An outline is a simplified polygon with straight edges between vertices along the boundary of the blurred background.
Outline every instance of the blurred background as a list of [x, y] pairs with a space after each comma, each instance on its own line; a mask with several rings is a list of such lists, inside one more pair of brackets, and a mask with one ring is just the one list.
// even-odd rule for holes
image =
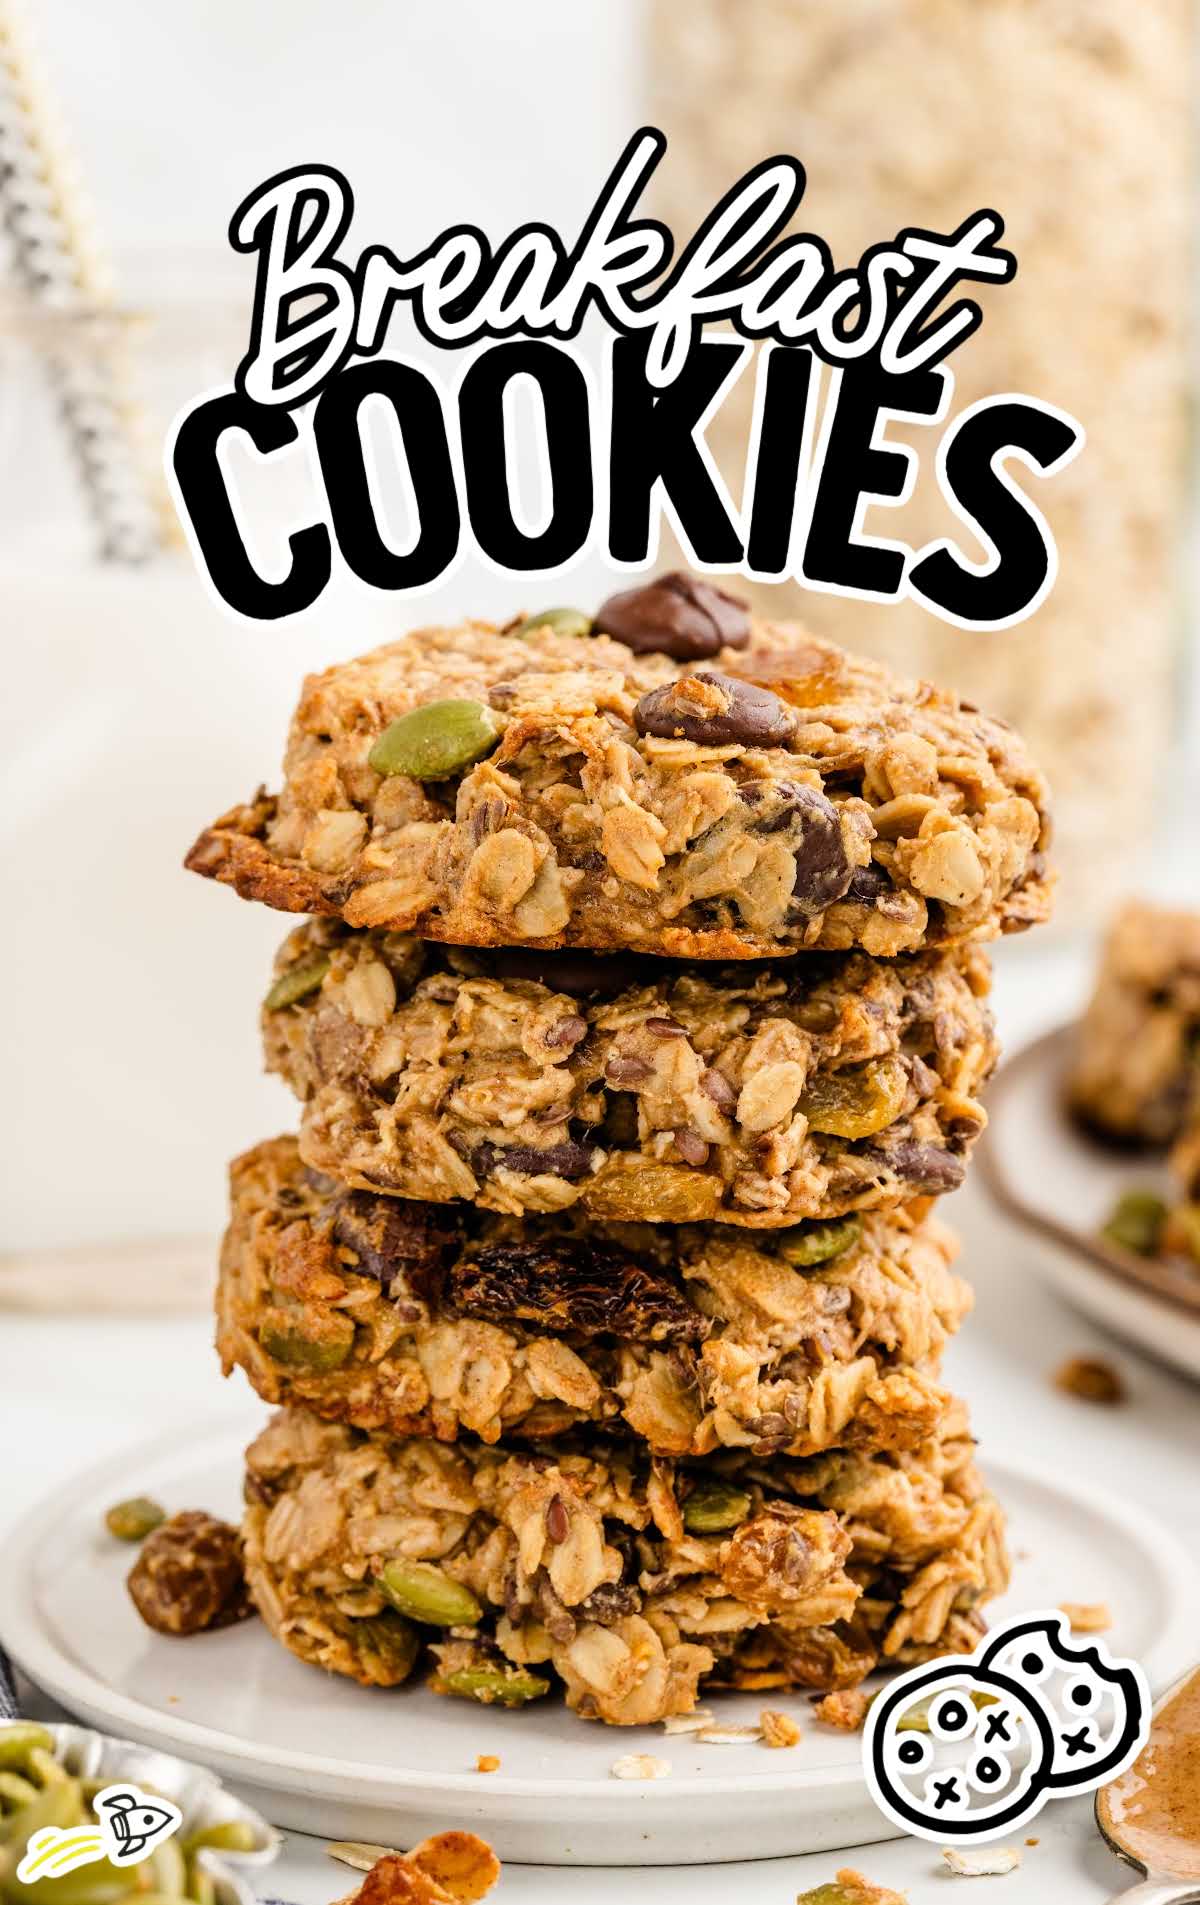
[[[310, 159], [338, 165], [358, 197], [353, 240], [414, 248], [453, 220], [472, 219], [495, 237], [533, 216], [573, 233], [630, 131], [650, 119], [670, 136], [654, 207], [682, 237], [740, 172], [774, 149], [796, 152], [809, 170], [803, 217], [844, 263], [907, 223], [949, 230], [979, 205], [998, 207], [1021, 265], [1014, 286], [985, 295], [985, 326], [954, 359], [958, 408], [982, 394], [1018, 389], [1063, 405], [1086, 425], [1087, 450], [1037, 495], [1060, 544], [1058, 588], [1030, 623], [992, 636], [949, 630], [914, 607], [879, 608], [786, 590], [760, 591], [765, 606], [963, 689], [1024, 728], [1056, 782], [1065, 896], [1056, 933], [1000, 949], [1001, 1008], [1018, 1034], [1078, 998], [1094, 926], [1127, 889], [1195, 898], [1195, 750], [1200, 728], [1192, 596], [1193, 16], [1177, 0], [627, 0], [443, 0], [437, 8], [310, 0], [105, 0], [0, 0], [0, 615], [9, 655], [3, 713], [4, 997], [15, 1089], [4, 1094], [4, 1247], [17, 1251], [215, 1232], [229, 1155], [295, 1118], [284, 1089], [259, 1075], [255, 1010], [285, 921], [184, 875], [179, 860], [201, 824], [276, 774], [301, 672], [373, 645], [417, 619], [508, 614], [546, 601], [536, 578], [507, 585], [468, 567], [415, 603], [335, 585], [304, 620], [256, 629], [220, 617], [170, 532], [154, 477], [165, 427], [179, 403], [230, 374], [246, 340], [252, 271], [224, 240], [231, 210], [269, 172]], [[612, 587], [600, 562], [547, 585], [554, 599], [591, 605]], [[711, 435], [737, 494], [747, 420], [730, 406]], [[274, 475], [251, 488], [266, 547], [289, 507]], [[920, 487], [895, 528], [913, 543], [935, 532], [936, 498]]]

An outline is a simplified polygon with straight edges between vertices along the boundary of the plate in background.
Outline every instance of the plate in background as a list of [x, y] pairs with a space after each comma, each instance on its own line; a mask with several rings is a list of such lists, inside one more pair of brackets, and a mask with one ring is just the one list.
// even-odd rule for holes
[[1063, 1091], [1076, 1031], [1068, 1025], [1037, 1039], [1002, 1066], [988, 1092], [989, 1126], [978, 1152], [981, 1178], [1007, 1217], [1019, 1224], [1032, 1245], [1037, 1264], [1062, 1295], [1120, 1337], [1200, 1380], [1200, 1275], [1123, 1250], [1098, 1234], [1122, 1191], [1137, 1187], [1168, 1193], [1165, 1163], [1153, 1153], [1126, 1152], [1089, 1137], [1063, 1110]]
[[[459, 1826], [482, 1832], [503, 1859], [545, 1864], [674, 1865], [764, 1858], [857, 1846], [897, 1835], [870, 1800], [860, 1768], [860, 1739], [814, 1723], [802, 1692], [710, 1696], [722, 1721], [754, 1721], [765, 1704], [795, 1713], [804, 1735], [795, 1749], [706, 1745], [653, 1728], [613, 1729], [579, 1721], [551, 1700], [514, 1714], [439, 1697], [422, 1688], [371, 1691], [305, 1666], [272, 1641], [257, 1621], [185, 1640], [159, 1636], [142, 1625], [123, 1587], [132, 1554], [102, 1529], [104, 1506], [135, 1491], [150, 1493], [172, 1509], [201, 1506], [236, 1518], [245, 1436], [225, 1424], [162, 1436], [78, 1478], [18, 1523], [6, 1540], [0, 1568], [0, 1638], [34, 1683], [92, 1724], [200, 1761], [226, 1778], [276, 1824], [325, 1836], [406, 1845], [430, 1832]], [[1170, 1534], [1140, 1511], [1093, 1491], [996, 1461], [985, 1464], [1010, 1517], [1015, 1584], [995, 1608], [1015, 1612], [1065, 1601], [1108, 1602], [1115, 1620], [1107, 1639], [1115, 1652], [1139, 1658], [1156, 1689], [1175, 1678], [1195, 1657], [1196, 1570]], [[613, 1779], [612, 1762], [628, 1752], [651, 1753], [672, 1763], [670, 1776], [647, 1783]], [[473, 1770], [481, 1752], [500, 1756], [500, 1771], [484, 1776]]]

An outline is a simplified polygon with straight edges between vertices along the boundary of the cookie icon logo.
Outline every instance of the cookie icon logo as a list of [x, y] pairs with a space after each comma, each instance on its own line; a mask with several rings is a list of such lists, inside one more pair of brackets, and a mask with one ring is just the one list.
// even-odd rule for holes
[[863, 1738], [864, 1771], [875, 1802], [905, 1832], [942, 1844], [981, 1842], [1031, 1820], [1052, 1795], [1088, 1791], [1114, 1777], [1135, 1759], [1149, 1733], [1150, 1699], [1144, 1675], [1135, 1662], [1112, 1659], [1101, 1645], [1073, 1646], [1064, 1617], [1053, 1609], [1010, 1621], [992, 1632], [970, 1656], [947, 1656], [899, 1676], [871, 1703]]

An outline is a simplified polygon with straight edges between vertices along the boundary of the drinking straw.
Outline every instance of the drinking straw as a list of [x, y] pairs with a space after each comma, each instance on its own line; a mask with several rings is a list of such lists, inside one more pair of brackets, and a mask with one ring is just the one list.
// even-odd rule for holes
[[119, 309], [96, 242], [94, 221], [86, 214], [17, 0], [0, 0], [0, 226], [7, 235], [17, 296], [15, 308], [0, 308], [0, 332], [20, 335], [35, 347], [48, 379], [98, 538], [101, 559], [124, 564], [143, 563], [178, 538], [177, 525], [145, 438], [129, 365], [130, 315]]

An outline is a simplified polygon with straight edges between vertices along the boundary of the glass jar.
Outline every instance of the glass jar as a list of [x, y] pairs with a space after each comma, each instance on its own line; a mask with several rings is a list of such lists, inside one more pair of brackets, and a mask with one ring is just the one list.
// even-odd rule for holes
[[[799, 156], [809, 176], [799, 222], [826, 238], [839, 265], [910, 224], [948, 231], [980, 206], [999, 210], [1019, 268], [1012, 285], [978, 289], [984, 325], [949, 361], [956, 377], [955, 413], [983, 395], [1017, 390], [1056, 403], [1083, 423], [1089, 440], [1074, 464], [1042, 486], [1018, 470], [1051, 524], [1061, 559], [1056, 587], [1029, 622], [992, 634], [948, 628], [914, 603], [876, 606], [779, 586], [759, 591], [760, 605], [962, 691], [1020, 727], [1054, 784], [1062, 920], [1093, 918], [1142, 873], [1169, 736], [1179, 658], [1179, 545], [1186, 497], [1192, 194], [1192, 9], [1181, 0], [1134, 6], [1118, 0], [727, 0], [653, 0], [651, 115], [670, 138], [656, 208], [678, 234], [688, 230], [738, 174], [779, 149]], [[923, 473], [912, 502], [877, 530], [915, 545], [954, 529], [931, 476], [932, 434], [891, 425], [888, 436], [922, 450]], [[715, 418], [708, 436], [736, 495], [748, 423], [749, 378]]]

